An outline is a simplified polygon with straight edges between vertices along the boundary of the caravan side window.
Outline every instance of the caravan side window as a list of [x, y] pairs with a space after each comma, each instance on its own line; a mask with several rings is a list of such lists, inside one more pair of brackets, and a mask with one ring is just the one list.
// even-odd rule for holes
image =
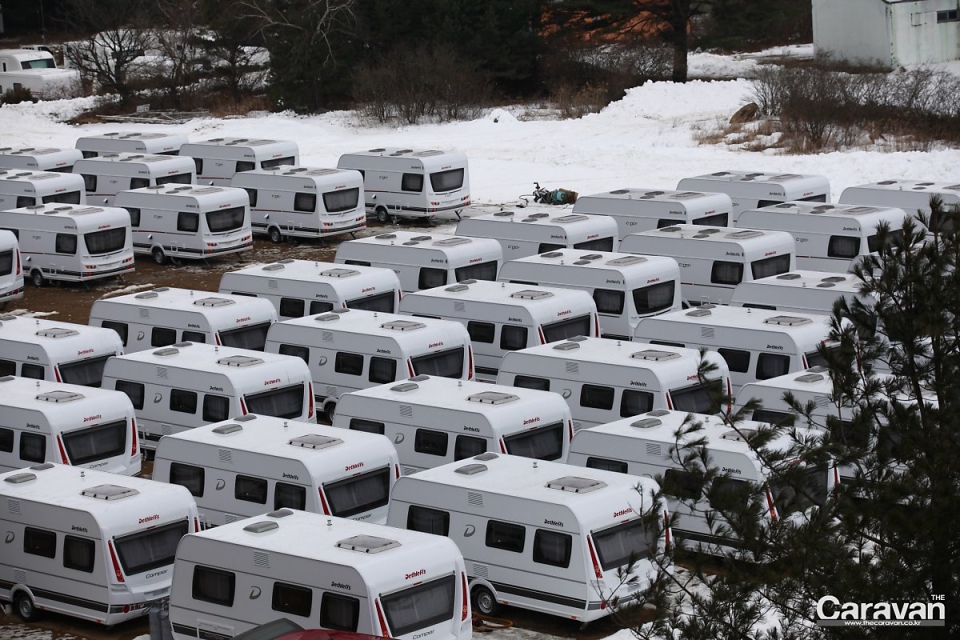
[[90, 192], [95, 192], [97, 189], [97, 176], [88, 174], [81, 174], [84, 182], [84, 187], [85, 191]]
[[298, 212], [306, 212], [311, 213], [316, 211], [317, 198], [316, 194], [306, 193], [296, 193], [294, 199], [294, 210]]
[[343, 352], [337, 352], [335, 359], [335, 372], [350, 375], [354, 375], [358, 376], [362, 374], [364, 357], [362, 355]]
[[20, 437], [20, 459], [24, 461], [41, 463], [44, 462], [46, 447], [46, 436], [29, 433], [23, 433]]
[[181, 335], [181, 342], [187, 342], [206, 343], [206, 335], [201, 332], [187, 331], [183, 331]]
[[277, 482], [275, 486], [274, 497], [274, 510], [285, 508], [289, 508], [303, 511], [306, 507], [306, 492], [305, 487], [286, 483]]
[[495, 335], [495, 325], [492, 323], [473, 321], [469, 321], [467, 325], [468, 333], [472, 342], [489, 343], [493, 343]]
[[[754, 279], [758, 279], [786, 273], [790, 268], [790, 255], [786, 254], [757, 260], [751, 263], [751, 271]], [[857, 242], [859, 248], [859, 240]]]
[[587, 408], [594, 408], [602, 410], [609, 410], [613, 408], [615, 391], [612, 387], [608, 387], [596, 385], [584, 384], [581, 389], [580, 398], [580, 406]]
[[368, 381], [379, 384], [392, 382], [396, 379], [397, 361], [394, 359], [372, 356], [370, 362], [370, 366], [368, 376]]
[[235, 498], [239, 500], [251, 502], [259, 504], [266, 504], [267, 494], [267, 481], [263, 479], [248, 476], [238, 475], [235, 480]]
[[145, 178], [139, 178], [135, 177], [130, 179], [130, 190], [135, 189], [144, 188], [150, 186], [150, 180]]
[[211, 394], [206, 394], [203, 399], [202, 412], [202, 419], [207, 422], [219, 422], [229, 418], [230, 401], [228, 397]]
[[56, 254], [74, 255], [76, 254], [77, 246], [77, 236], [69, 234], [56, 234], [55, 248]]
[[349, 429], [382, 435], [385, 433], [385, 423], [357, 418], [351, 418], [349, 425]]
[[711, 274], [711, 283], [717, 284], [732, 285], [738, 284], [742, 281], [743, 273], [743, 264], [734, 262], [717, 261], [713, 263]]
[[113, 329], [118, 334], [121, 339], [123, 346], [127, 346], [128, 338], [128, 327], [127, 323], [105, 320], [100, 323], [103, 328]]
[[653, 410], [653, 394], [649, 392], [644, 392], [631, 389], [624, 389], [622, 393], [620, 407], [620, 417], [627, 417], [635, 416]]
[[23, 552], [27, 554], [40, 556], [53, 559], [56, 555], [56, 532], [31, 527], [25, 527], [24, 533]]
[[197, 232], [199, 228], [199, 214], [192, 212], [179, 212], [177, 220], [177, 230], [183, 232]]
[[171, 345], [176, 343], [176, 330], [174, 329], [161, 327], [154, 327], [151, 332], [151, 346], [156, 347], [162, 347]]
[[411, 505], [408, 509], [406, 528], [410, 530], [439, 535], [447, 536], [449, 533], [450, 515], [448, 512], [420, 506]]
[[664, 472], [662, 489], [665, 494], [671, 496], [684, 500], [697, 500], [701, 497], [702, 485], [702, 481], [692, 474], [686, 471], [675, 469], [668, 469]]
[[320, 611], [320, 626], [326, 629], [349, 631], [353, 632], [357, 630], [358, 626], [360, 604], [357, 598], [326, 592], [322, 596]]
[[42, 365], [23, 363], [21, 366], [21, 371], [20, 376], [25, 378], [43, 380], [44, 378], [44, 369]]
[[188, 489], [193, 496], [201, 498], [204, 494], [205, 469], [202, 467], [195, 466], [182, 463], [172, 462], [170, 468], [169, 479], [169, 483], [183, 486]]
[[196, 173], [198, 177], [203, 173], [203, 158], [194, 157]]
[[522, 388], [535, 389], [545, 391], [550, 391], [550, 380], [532, 376], [516, 375], [514, 379], [513, 386]]
[[761, 353], [758, 357], [756, 372], [756, 379], [763, 380], [783, 375], [789, 372], [789, 356], [780, 354]]
[[425, 429], [417, 429], [415, 436], [414, 450], [418, 453], [422, 453], [428, 455], [445, 456], [448, 444], [448, 433]]
[[441, 269], [424, 267], [420, 269], [418, 281], [418, 289], [426, 289], [438, 287], [447, 284], [447, 270]]
[[840, 236], [831, 236], [828, 245], [828, 257], [835, 258], [854, 258], [859, 254], [860, 246], [860, 238], [856, 237]]
[[591, 456], [587, 458], [585, 467], [592, 468], [621, 473], [627, 473], [628, 469], [628, 464], [625, 462]]
[[745, 373], [749, 370], [750, 362], [750, 351], [723, 348], [719, 348], [718, 352], [725, 360], [731, 372]]
[[0, 376], [16, 375], [16, 362], [8, 360], [0, 360]]
[[302, 617], [309, 617], [312, 606], [312, 589], [276, 582], [273, 587], [272, 600], [272, 609], [275, 611], [292, 614]]
[[420, 193], [423, 188], [423, 174], [414, 174], [402, 173], [401, 190], [404, 191]]
[[482, 438], [472, 436], [458, 435], [455, 441], [454, 459], [457, 461], [475, 456], [485, 452], [487, 449], [487, 442]]
[[256, 207], [258, 199], [258, 192], [256, 189], [248, 188], [244, 188], [248, 195], [250, 207]]
[[305, 301], [301, 299], [283, 297], [280, 300], [279, 311], [279, 315], [284, 317], [295, 318], [303, 317], [305, 309]]
[[255, 162], [245, 161], [237, 161], [235, 167], [235, 172], [251, 171], [256, 168]]
[[198, 395], [196, 392], [177, 389], [171, 389], [170, 396], [169, 407], [171, 411], [192, 414], [196, 413], [198, 402]]
[[20, 208], [30, 206], [34, 206], [38, 200], [32, 197], [22, 196], [18, 196], [16, 203], [16, 208]]
[[135, 409], [142, 410], [144, 406], [145, 386], [142, 384], [118, 379], [115, 383], [115, 390], [124, 392], [130, 399]]
[[9, 453], [13, 451], [14, 439], [14, 433], [12, 429], [0, 428], [0, 452]]
[[126, 207], [131, 219], [131, 226], [135, 228], [140, 227], [141, 209], [137, 208]]
[[192, 599], [229, 607], [233, 606], [236, 581], [235, 573], [198, 565], [194, 567], [192, 586]]
[[517, 350], [527, 348], [528, 331], [526, 327], [514, 325], [503, 325], [501, 329], [500, 344], [500, 348], [504, 350]]
[[309, 348], [295, 345], [279, 344], [278, 353], [285, 355], [295, 356], [301, 358], [304, 362], [309, 364]]
[[94, 568], [95, 550], [95, 544], [93, 540], [76, 537], [67, 534], [64, 538], [63, 551], [63, 567], [88, 573], [92, 573]]
[[533, 552], [533, 560], [537, 563], [566, 568], [569, 567], [572, 547], [572, 536], [568, 534], [539, 529], [535, 533]]
[[593, 295], [594, 301], [596, 305], [598, 313], [604, 314], [621, 315], [624, 308], [625, 293], [623, 291], [599, 289], [595, 289]]
[[492, 520], [487, 522], [485, 542], [487, 547], [491, 547], [513, 552], [522, 553], [524, 549], [525, 537], [525, 527], [504, 522]]
[[333, 304], [328, 302], [320, 301], [311, 301], [309, 314], [313, 315], [327, 312], [333, 309]]

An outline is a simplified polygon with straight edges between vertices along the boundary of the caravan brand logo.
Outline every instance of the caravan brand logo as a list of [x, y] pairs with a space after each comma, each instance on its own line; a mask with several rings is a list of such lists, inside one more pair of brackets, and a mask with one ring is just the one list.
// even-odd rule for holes
[[364, 462], [359, 462], [345, 466], [345, 471], [350, 471], [361, 468], [364, 466]]
[[83, 418], [83, 422], [85, 423], [96, 420], [102, 419], [102, 415], [101, 414], [97, 414], [97, 415]]
[[331, 581], [331, 588], [335, 588], [345, 590], [352, 590], [351, 585], [335, 581]]
[[151, 522], [157, 520], [159, 520], [159, 514], [153, 514], [155, 515], [148, 516], [144, 518], [140, 518], [138, 522], [138, 524], [143, 524]]
[[82, 350], [77, 352], [77, 355], [80, 356], [92, 353], [94, 353], [94, 349], [90, 348], [88, 349]]
[[629, 508], [624, 509], [614, 512], [613, 517], [616, 518], [626, 515], [633, 512], [633, 509], [628, 507]]
[[539, 417], [534, 417], [536, 418], [527, 419], [523, 421], [523, 425], [525, 426], [529, 424], [541, 422]]
[[428, 349], [431, 349], [437, 347], [443, 346], [444, 343], [442, 341], [438, 342], [428, 344]]
[[836, 596], [828, 595], [819, 599], [816, 604], [817, 624], [822, 627], [875, 627], [886, 626], [909, 627], [945, 627], [945, 595], [932, 595], [932, 602], [841, 602]]
[[236, 319], [235, 323], [238, 324], [245, 322], [251, 321], [251, 317], [242, 317]]
[[411, 573], [407, 573], [405, 576], [405, 580], [407, 580], [425, 575], [426, 573], [425, 569], [420, 569]]
[[8, 544], [12, 543], [15, 539], [15, 535], [13, 531], [8, 531], [6, 534], [5, 539], [5, 543]]
[[84, 533], [88, 533], [88, 531], [86, 527], [82, 527], [77, 525], [71, 525], [71, 531], [79, 532]]
[[564, 523], [561, 521], [550, 519], [544, 519], [544, 525], [550, 525], [560, 527], [564, 527]]
[[290, 479], [299, 480], [299, 478], [298, 474], [294, 474], [285, 472], [282, 472], [282, 477], [286, 479]]
[[267, 386], [281, 382], [281, 379], [272, 379], [264, 382], [264, 386]]

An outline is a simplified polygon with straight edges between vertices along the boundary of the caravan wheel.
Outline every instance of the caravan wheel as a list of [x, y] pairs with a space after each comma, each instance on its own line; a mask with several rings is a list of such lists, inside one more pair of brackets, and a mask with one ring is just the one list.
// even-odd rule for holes
[[163, 251], [160, 247], [156, 247], [152, 250], [151, 254], [155, 264], [159, 265], [163, 265], [166, 261], [166, 257]]
[[275, 227], [271, 227], [268, 232], [271, 242], [278, 244], [283, 240], [282, 234], [279, 228]]
[[375, 212], [378, 222], [385, 224], [389, 222], [389, 214], [386, 208], [381, 206], [376, 208]]
[[45, 283], [45, 279], [42, 273], [38, 268], [32, 272], [30, 276], [32, 284], [37, 287], [42, 287]]
[[493, 594], [489, 589], [483, 586], [476, 586], [473, 591], [474, 609], [484, 616], [491, 617], [495, 615], [499, 610], [500, 606]]
[[21, 619], [27, 622], [33, 621], [38, 617], [36, 608], [30, 597], [26, 594], [22, 592], [15, 597], [15, 604], [16, 610]]
[[324, 409], [324, 416], [327, 421], [332, 425], [336, 412], [336, 402], [328, 402]]

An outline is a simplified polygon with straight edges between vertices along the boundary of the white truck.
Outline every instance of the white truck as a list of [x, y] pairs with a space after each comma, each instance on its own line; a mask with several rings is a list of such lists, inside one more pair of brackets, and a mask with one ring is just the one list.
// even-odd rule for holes
[[23, 298], [24, 280], [21, 255], [17, 237], [12, 231], [0, 229], [0, 309], [4, 308], [9, 302]]
[[283, 166], [299, 166], [299, 149], [297, 143], [293, 141], [226, 137], [194, 142], [186, 142], [180, 147], [179, 155], [193, 158], [195, 165], [198, 183], [226, 187], [237, 172], [259, 169], [271, 169]]
[[119, 191], [172, 184], [193, 184], [196, 180], [194, 165], [190, 159], [177, 156], [159, 155], [148, 155], [136, 153], [109, 153], [76, 161], [72, 172], [82, 176], [88, 202], [110, 206]]
[[73, 204], [86, 204], [86, 200], [83, 180], [80, 176], [69, 173], [35, 171], [14, 169], [0, 169], [0, 211], [30, 206], [54, 203]]
[[12, 145], [7, 147], [0, 147], [0, 169], [23, 169], [33, 171], [71, 173], [73, 164], [83, 157], [80, 150], [64, 148], [29, 147], [24, 145]]
[[34, 98], [48, 98], [69, 97], [69, 94], [79, 89], [79, 73], [75, 70], [57, 68], [52, 54], [48, 51], [21, 49], [0, 50], [0, 94], [28, 90]]
[[685, 190], [724, 193], [731, 197], [733, 206], [729, 226], [735, 226], [740, 212], [746, 209], [759, 208], [789, 201], [827, 202], [831, 193], [828, 178], [818, 175], [785, 174], [728, 170], [681, 179], [676, 189]]
[[181, 146], [189, 141], [185, 135], [160, 132], [122, 131], [78, 137], [74, 147], [81, 152], [84, 158], [96, 157], [102, 154], [125, 153], [134, 153], [156, 155], [178, 155]]
[[724, 193], [711, 193], [692, 191], [660, 190], [649, 188], [622, 188], [607, 192], [579, 196], [573, 208], [573, 213], [610, 216], [617, 221], [621, 241], [627, 234], [681, 224], [721, 227], [729, 226], [733, 204], [730, 196]]

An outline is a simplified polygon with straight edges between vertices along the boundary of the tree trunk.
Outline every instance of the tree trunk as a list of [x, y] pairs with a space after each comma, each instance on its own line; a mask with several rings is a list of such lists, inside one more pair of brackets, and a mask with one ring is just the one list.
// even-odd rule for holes
[[688, 22], [685, 16], [675, 16], [675, 19], [670, 22], [673, 30], [673, 38], [674, 56], [672, 80], [675, 82], [686, 83], [688, 74], [688, 30], [687, 32]]

